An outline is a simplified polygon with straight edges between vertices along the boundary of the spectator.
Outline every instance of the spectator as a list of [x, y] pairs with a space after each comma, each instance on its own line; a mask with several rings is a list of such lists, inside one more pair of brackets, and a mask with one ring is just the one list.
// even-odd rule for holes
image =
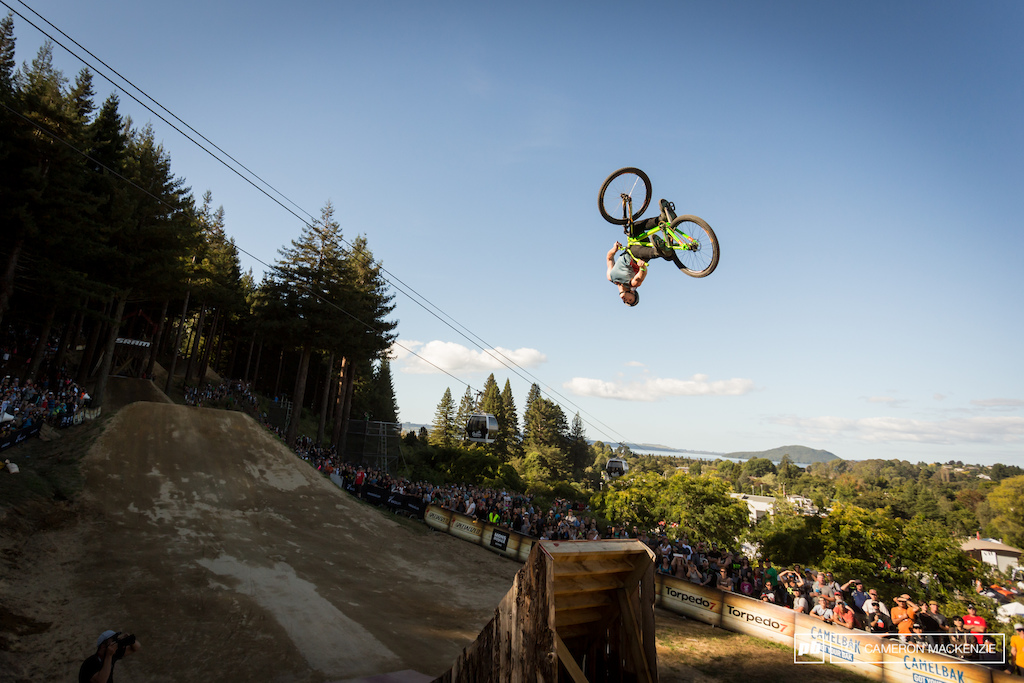
[[778, 604], [778, 598], [772, 581], [766, 579], [764, 586], [760, 593], [760, 601], [772, 604]]
[[807, 597], [807, 592], [805, 588], [801, 587], [796, 589], [796, 592], [794, 596], [792, 608], [796, 612], [805, 614], [809, 613], [809, 603]]
[[886, 605], [879, 599], [879, 595], [877, 589], [870, 589], [868, 592], [869, 597], [869, 601], [877, 603], [878, 610], [883, 613], [886, 617], [890, 617], [890, 612]]
[[942, 644], [945, 640], [944, 635], [947, 630], [947, 620], [938, 610], [938, 606], [935, 600], [929, 601], [927, 610], [923, 609], [917, 616], [918, 621], [922, 624], [924, 633], [928, 634], [928, 642], [935, 645]]
[[833, 599], [826, 595], [821, 595], [818, 599], [817, 604], [811, 609], [810, 616], [825, 622], [831, 622], [833, 615], [833, 608], [832, 610]]
[[915, 620], [910, 627], [910, 633], [905, 638], [905, 642], [923, 646], [929, 644], [930, 642], [924, 634], [925, 630], [923, 625], [919, 620]]
[[135, 636], [131, 634], [124, 634], [112, 630], [108, 630], [101, 633], [96, 642], [96, 652], [85, 660], [80, 667], [79, 676], [79, 683], [113, 683], [113, 672], [116, 662], [128, 655], [137, 652], [141, 649], [141, 645]]
[[[857, 611], [863, 613], [863, 603], [869, 599], [869, 595], [864, 589], [864, 583], [860, 580], [851, 580], [841, 586], [841, 588], [844, 592], [844, 595], [848, 595], [849, 599], [852, 603], [853, 608]], [[855, 588], [847, 593], [851, 584]]]
[[834, 607], [831, 621], [834, 625], [844, 627], [848, 629], [853, 629], [855, 625], [855, 620], [853, 611], [844, 601], [839, 600]]
[[716, 583], [716, 587], [720, 590], [731, 592], [734, 592], [734, 584], [733, 579], [729, 577], [728, 570], [723, 566], [718, 572], [718, 577]]
[[909, 635], [916, 616], [919, 609], [911, 600], [909, 594], [903, 594], [894, 599], [897, 606], [891, 610], [891, 621], [901, 635]]
[[1007, 661], [1008, 667], [1007, 672], [1020, 676], [1024, 676], [1024, 624], [1016, 623], [1014, 626], [1014, 634], [1010, 639], [1010, 656]]
[[962, 618], [965, 631], [975, 634], [976, 641], [979, 645], [984, 642], [984, 638], [982, 634], [987, 630], [987, 621], [982, 617], [977, 614], [977, 610], [974, 604], [968, 604], [968, 614]]
[[883, 634], [891, 632], [893, 629], [892, 621], [887, 613], [882, 611], [883, 604], [875, 600], [870, 600], [865, 603], [866, 607], [867, 621], [867, 630], [872, 633], [879, 633]]

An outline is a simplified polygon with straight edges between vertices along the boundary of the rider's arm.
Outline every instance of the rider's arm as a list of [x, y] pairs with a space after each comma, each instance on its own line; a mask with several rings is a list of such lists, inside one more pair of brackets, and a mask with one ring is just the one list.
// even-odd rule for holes
[[621, 244], [617, 240], [608, 252], [606, 256], [606, 262], [608, 270], [607, 275], [608, 280], [611, 281], [611, 270], [614, 266], [614, 262], [615, 256], [621, 247]]
[[635, 289], [641, 285], [645, 278], [647, 273], [647, 262], [637, 260], [640, 268], [634, 277], [630, 280], [630, 286]]

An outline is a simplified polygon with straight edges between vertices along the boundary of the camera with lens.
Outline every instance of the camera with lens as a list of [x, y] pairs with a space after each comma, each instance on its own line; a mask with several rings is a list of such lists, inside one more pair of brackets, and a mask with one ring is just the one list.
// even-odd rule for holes
[[118, 633], [114, 638], [117, 648], [114, 656], [114, 660], [118, 660], [124, 657], [127, 649], [136, 642], [136, 636], [132, 634], [122, 634]]

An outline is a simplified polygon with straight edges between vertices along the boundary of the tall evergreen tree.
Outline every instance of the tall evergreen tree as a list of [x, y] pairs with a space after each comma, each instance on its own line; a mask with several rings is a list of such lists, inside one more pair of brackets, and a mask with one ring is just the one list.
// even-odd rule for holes
[[535, 382], [531, 386], [526, 399], [523, 412], [523, 441], [530, 441], [530, 434], [531, 426], [528, 416], [534, 403], [541, 398], [541, 394], [539, 386]]
[[429, 439], [431, 444], [442, 447], [450, 447], [454, 445], [456, 437], [455, 407], [450, 388], [446, 388], [441, 400], [437, 406]]
[[506, 380], [501, 396], [504, 408], [505, 420], [504, 428], [507, 430], [506, 437], [508, 445], [508, 452], [509, 458], [520, 458], [523, 454], [522, 442], [517, 410], [509, 379]]
[[493, 444], [489, 445], [491, 452], [506, 462], [510, 459], [508, 421], [505, 414], [504, 403], [496, 381], [492, 372], [484, 383], [484, 390], [481, 402], [483, 412], [490, 414], [495, 416], [499, 428]]
[[549, 446], [558, 449], [566, 449], [568, 436], [568, 425], [563, 411], [556, 403], [544, 398], [537, 398], [530, 405], [524, 419], [528, 427], [527, 445], [532, 447]]
[[292, 241], [290, 247], [279, 249], [280, 257], [275, 263], [268, 277], [265, 317], [278, 338], [287, 345], [299, 348], [299, 363], [294, 380], [292, 415], [286, 433], [286, 442], [293, 447], [297, 439], [310, 359], [315, 348], [320, 348], [349, 331], [340, 308], [344, 310], [344, 288], [347, 283], [346, 270], [340, 225], [333, 219], [333, 208], [329, 203], [323, 208], [320, 225], [306, 225], [298, 238]]
[[456, 437], [460, 441], [465, 439], [465, 429], [470, 417], [476, 410], [476, 401], [473, 395], [471, 388], [467, 386], [459, 405], [454, 421], [458, 429]]
[[572, 420], [571, 429], [568, 436], [568, 444], [569, 458], [571, 462], [574, 473], [578, 476], [582, 474], [583, 470], [591, 464], [591, 457], [583, 422], [578, 411]]

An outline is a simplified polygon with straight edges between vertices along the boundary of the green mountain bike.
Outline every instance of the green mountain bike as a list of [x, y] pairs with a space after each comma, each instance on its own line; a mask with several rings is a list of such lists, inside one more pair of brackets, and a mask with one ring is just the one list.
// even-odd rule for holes
[[699, 278], [705, 277], [714, 271], [719, 262], [719, 243], [711, 227], [701, 218], [691, 215], [676, 216], [674, 204], [664, 199], [660, 200], [660, 216], [655, 220], [649, 219], [638, 222], [652, 200], [651, 182], [647, 174], [638, 168], [626, 167], [613, 172], [602, 184], [599, 195], [599, 212], [608, 222], [623, 226], [628, 241], [627, 246], [640, 243], [651, 244], [653, 238], [660, 233], [665, 242], [672, 249], [672, 259], [681, 271], [692, 277]]

